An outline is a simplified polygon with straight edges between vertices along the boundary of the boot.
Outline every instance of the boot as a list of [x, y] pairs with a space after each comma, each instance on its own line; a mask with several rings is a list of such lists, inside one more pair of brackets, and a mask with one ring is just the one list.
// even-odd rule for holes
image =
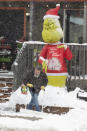
[[20, 112], [20, 105], [18, 104], [16, 104], [16, 112]]
[[27, 107], [23, 104], [21, 104], [21, 108], [25, 109]]

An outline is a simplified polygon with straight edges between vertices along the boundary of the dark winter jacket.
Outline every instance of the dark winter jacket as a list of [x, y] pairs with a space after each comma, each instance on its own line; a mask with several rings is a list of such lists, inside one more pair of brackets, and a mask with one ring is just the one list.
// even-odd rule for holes
[[34, 76], [34, 71], [31, 71], [31, 73], [30, 71], [26, 77], [26, 79], [24, 81], [25, 86], [27, 83], [33, 84], [33, 87], [28, 89], [31, 89], [29, 90], [37, 93], [39, 93], [40, 89], [41, 91], [41, 86], [46, 86], [48, 82], [48, 79], [45, 73], [43, 72], [41, 72], [39, 77], [38, 78]]

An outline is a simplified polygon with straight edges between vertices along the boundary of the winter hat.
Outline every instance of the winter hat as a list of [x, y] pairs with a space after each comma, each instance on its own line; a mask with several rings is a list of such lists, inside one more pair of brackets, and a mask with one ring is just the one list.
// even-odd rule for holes
[[56, 8], [51, 9], [47, 11], [45, 17], [44, 15], [43, 19], [50, 18], [55, 18], [59, 19], [58, 12], [60, 8], [60, 4], [58, 4], [57, 3]]
[[38, 65], [34, 68], [41, 71], [41, 69], [42, 69], [40, 65]]

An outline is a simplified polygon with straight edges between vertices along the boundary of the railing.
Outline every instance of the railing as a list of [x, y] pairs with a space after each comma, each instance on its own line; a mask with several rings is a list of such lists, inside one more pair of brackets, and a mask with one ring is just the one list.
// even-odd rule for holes
[[76, 88], [76, 87], [80, 87], [80, 88], [85, 90], [87, 91], [86, 87], [87, 88], [86, 84], [87, 86], [87, 74], [86, 76], [87, 72], [87, 60], [86, 62], [87, 54], [87, 43], [82, 44], [78, 44], [72, 43], [74, 44], [69, 44], [70, 49], [72, 50], [73, 56], [73, 57], [72, 61], [68, 62], [67, 67], [68, 65], [69, 78], [68, 76], [67, 82], [67, 86], [68, 90], [72, 90]]
[[[67, 63], [68, 71], [69, 75], [66, 83], [67, 87], [68, 90], [72, 90], [77, 87], [79, 87], [86, 90], [87, 78], [86, 76], [87, 72], [87, 65], [86, 67], [87, 63], [86, 61], [87, 53], [87, 44], [75, 44], [77, 43], [69, 44], [67, 42], [67, 44], [70, 48], [71, 49], [73, 54], [73, 59], [69, 62], [68, 60]], [[24, 41], [23, 46], [20, 51], [19, 51], [16, 59], [12, 66], [12, 69], [14, 73], [14, 85], [13, 90], [15, 90], [22, 84], [23, 80], [28, 72], [29, 71], [33, 68], [36, 63], [37, 63], [39, 54], [42, 48], [45, 44], [43, 42], [33, 41], [28, 41], [30, 42], [25, 42]]]

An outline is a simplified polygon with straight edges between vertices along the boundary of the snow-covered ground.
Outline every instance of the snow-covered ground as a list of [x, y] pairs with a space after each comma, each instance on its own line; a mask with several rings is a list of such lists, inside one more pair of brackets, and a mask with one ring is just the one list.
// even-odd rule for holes
[[[77, 92], [81, 89], [77, 88], [71, 92], [67, 92], [66, 88], [62, 88], [56, 87], [47, 86], [45, 92], [43, 91], [40, 92], [39, 99], [39, 104], [42, 105], [47, 106], [47, 105], [51, 106], [68, 107], [73, 108], [68, 113], [60, 115], [54, 114], [56, 115], [49, 113], [51, 114], [40, 112], [32, 111], [25, 109], [21, 109], [21, 111], [17, 113], [15, 111], [15, 103], [24, 104], [30, 103], [29, 102], [31, 98], [29, 91], [28, 90], [28, 94], [26, 95], [21, 94], [21, 92], [20, 88], [15, 92], [13, 92], [10, 98], [9, 102], [1, 104], [0, 105], [0, 131], [87, 131], [87, 102], [80, 100], [76, 98]], [[86, 92], [85, 94], [87, 95]]]

